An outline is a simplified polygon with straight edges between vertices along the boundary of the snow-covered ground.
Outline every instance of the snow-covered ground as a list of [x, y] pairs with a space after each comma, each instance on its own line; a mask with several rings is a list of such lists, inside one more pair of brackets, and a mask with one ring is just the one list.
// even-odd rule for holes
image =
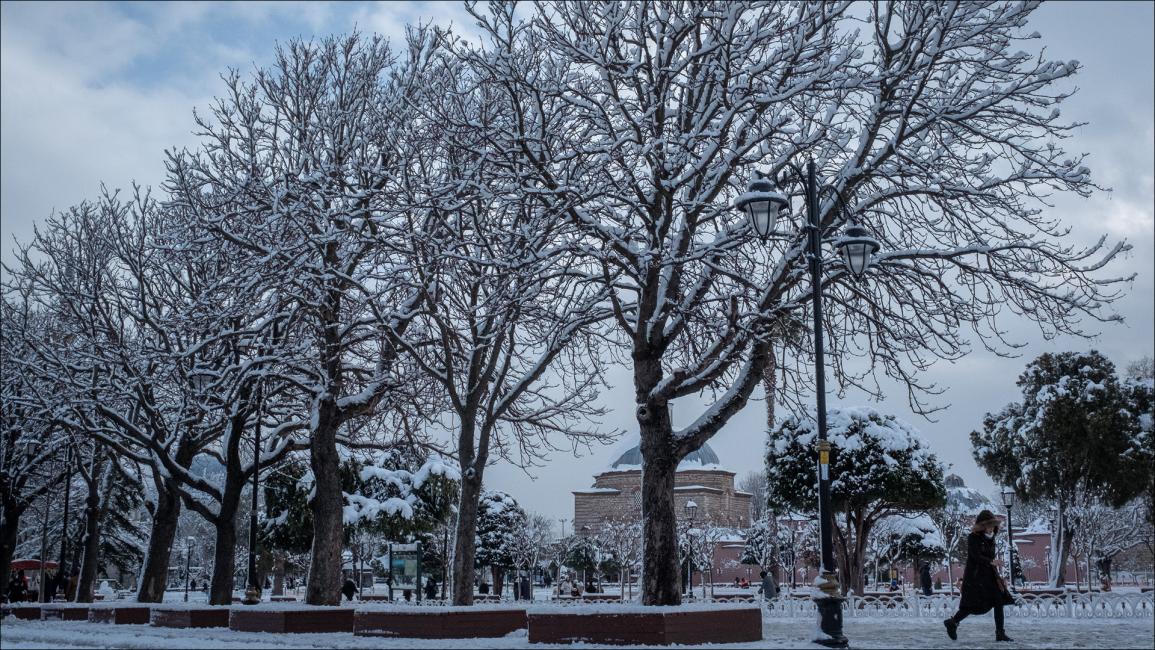
[[[529, 645], [525, 630], [499, 639], [432, 640], [356, 637], [351, 634], [288, 634], [246, 633], [217, 629], [185, 630], [123, 625], [119, 626], [82, 622], [19, 621], [9, 618], [0, 623], [0, 646], [3, 650], [35, 648], [204, 648], [272, 648], [283, 649], [306, 648], [518, 648], [591, 647], [583, 644], [569, 646]], [[1129, 619], [1009, 619], [1007, 632], [1017, 641], [998, 646], [1008, 648], [1151, 648], [1155, 639], [1152, 618]], [[958, 642], [949, 640], [940, 621], [924, 619], [855, 619], [845, 621], [845, 631], [855, 648], [989, 648], [995, 646], [992, 616], [970, 617], [960, 627]], [[764, 619], [763, 642], [732, 644], [715, 647], [737, 648], [816, 648], [809, 640], [815, 621], [800, 619]]]

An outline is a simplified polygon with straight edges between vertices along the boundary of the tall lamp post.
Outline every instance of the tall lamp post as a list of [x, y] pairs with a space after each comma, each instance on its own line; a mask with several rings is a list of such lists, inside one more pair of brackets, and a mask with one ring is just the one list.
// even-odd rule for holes
[[1015, 565], [1014, 560], [1015, 552], [1013, 536], [1011, 516], [1015, 498], [1015, 490], [1009, 486], [1004, 486], [1001, 492], [1002, 503], [1006, 509], [1007, 515], [1008, 553], [1008, 573], [1011, 590], [1015, 592], [1015, 586], [1014, 581], [1015, 577], [1014, 570]]
[[686, 592], [692, 599], [693, 593], [692, 579], [693, 573], [693, 550], [692, 539], [690, 532], [694, 525], [696, 516], [697, 504], [692, 500], [688, 500], [685, 506], [685, 510], [688, 522], [687, 533], [687, 579]]
[[189, 598], [190, 584], [191, 576], [190, 572], [191, 568], [191, 549], [195, 539], [195, 537], [186, 537], [186, 582], [184, 596], [184, 602], [188, 602]]
[[[242, 600], [243, 604], [252, 605], [261, 603], [262, 588], [256, 571], [257, 562], [256, 552], [257, 546], [257, 539], [260, 457], [262, 449], [261, 440], [261, 421], [263, 408], [264, 390], [264, 381], [259, 379], [256, 388], [256, 405], [254, 427], [254, 450], [249, 528], [248, 559], [247, 571], [249, 585]], [[273, 344], [278, 340], [278, 322], [273, 322], [271, 330], [271, 337]], [[358, 576], [358, 586], [362, 580]], [[267, 349], [262, 351], [268, 353]]]
[[[809, 160], [805, 172], [791, 162], [786, 165], [787, 172], [777, 185], [769, 179], [756, 175], [745, 192], [736, 198], [733, 206], [743, 213], [756, 233], [764, 239], [774, 234], [777, 220], [783, 210], [789, 218], [789, 196], [777, 187], [793, 182], [801, 186], [807, 206], [808, 256], [812, 287], [811, 294], [813, 317], [818, 438], [819, 512], [822, 564], [822, 573], [816, 584], [822, 595], [813, 597], [820, 616], [820, 633], [814, 642], [831, 647], [847, 647], [848, 641], [842, 631], [841, 599], [833, 555], [832, 515], [830, 505], [829, 459], [831, 446], [827, 438], [821, 286], [823, 267], [821, 243], [823, 234], [819, 211], [820, 194], [828, 193], [846, 214], [846, 203], [833, 185], [820, 185], [816, 177], [815, 163]], [[851, 223], [834, 244], [842, 254], [844, 266], [855, 278], [862, 278], [880, 245], [865, 229]]]

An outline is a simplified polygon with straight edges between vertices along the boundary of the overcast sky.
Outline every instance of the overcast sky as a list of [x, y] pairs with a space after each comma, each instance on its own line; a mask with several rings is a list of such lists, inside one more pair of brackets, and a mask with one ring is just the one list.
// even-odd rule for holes
[[[425, 19], [469, 29], [469, 19], [457, 3], [390, 2], [381, 4], [233, 3], [1, 3], [0, 8], [0, 169], [0, 228], [3, 234], [3, 259], [9, 259], [13, 238], [27, 242], [36, 221], [98, 193], [101, 183], [126, 188], [133, 180], [152, 186], [162, 181], [164, 148], [194, 146], [191, 113], [223, 88], [218, 75], [231, 66], [247, 71], [270, 62], [274, 44], [292, 37], [348, 32], [355, 27], [398, 37], [406, 24]], [[939, 363], [928, 377], [949, 390], [940, 402], [951, 406], [932, 423], [910, 414], [903, 390], [894, 389], [877, 408], [897, 414], [919, 427], [941, 459], [970, 484], [990, 493], [994, 486], [971, 458], [968, 436], [986, 414], [1017, 398], [1016, 378], [1026, 361], [1045, 351], [1099, 349], [1121, 366], [1153, 352], [1153, 240], [1155, 236], [1155, 101], [1153, 97], [1153, 3], [1065, 2], [1046, 5], [1035, 14], [1031, 27], [1041, 33], [1050, 57], [1082, 62], [1077, 95], [1065, 104], [1064, 116], [1089, 123], [1064, 145], [1072, 152], [1086, 152], [1097, 183], [1113, 189], [1088, 199], [1060, 198], [1055, 208], [1079, 240], [1092, 241], [1100, 234], [1127, 239], [1135, 248], [1117, 267], [1118, 274], [1139, 273], [1129, 296], [1115, 305], [1127, 323], [1099, 328], [1099, 339], [1043, 341], [1031, 324], [1003, 322], [1027, 345], [1019, 359], [1001, 359], [979, 350], [957, 364]], [[487, 470], [488, 485], [511, 493], [528, 508], [559, 518], [572, 518], [572, 490], [590, 486], [591, 475], [607, 467], [618, 444], [578, 459], [561, 454], [531, 476], [504, 465]], [[725, 464], [740, 475], [761, 467], [764, 444], [763, 403], [755, 400], [710, 443]], [[633, 400], [629, 374], [621, 370], [609, 379], [618, 387], [606, 397], [607, 427], [634, 430]], [[676, 426], [696, 417], [700, 404], [680, 403], [675, 407]], [[863, 398], [852, 394], [832, 402], [859, 405]]]

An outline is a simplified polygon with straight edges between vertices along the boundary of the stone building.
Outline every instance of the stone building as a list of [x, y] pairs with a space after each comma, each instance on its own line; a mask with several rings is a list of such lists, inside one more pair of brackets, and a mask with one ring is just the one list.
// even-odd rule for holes
[[[675, 508], [680, 519], [686, 517], [686, 506], [689, 501], [695, 503], [695, 523], [709, 523], [715, 526], [743, 529], [749, 525], [752, 494], [735, 489], [735, 473], [723, 468], [716, 454], [706, 443], [699, 450], [689, 455], [679, 464], [675, 477]], [[579, 535], [590, 534], [596, 531], [605, 520], [633, 521], [641, 518], [641, 468], [642, 458], [639, 445], [634, 445], [616, 458], [606, 470], [595, 476], [593, 485], [589, 488], [574, 491], [574, 506], [573, 531]]]

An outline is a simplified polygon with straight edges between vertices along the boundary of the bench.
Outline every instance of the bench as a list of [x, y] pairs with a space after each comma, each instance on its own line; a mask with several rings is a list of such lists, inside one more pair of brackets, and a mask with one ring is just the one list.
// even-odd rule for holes
[[152, 608], [151, 625], [158, 627], [175, 628], [228, 628], [230, 613], [228, 608], [220, 607], [187, 608], [179, 607], [165, 608], [160, 606]]
[[260, 609], [255, 607], [230, 609], [229, 628], [235, 631], [287, 633], [313, 633], [352, 632], [354, 627], [354, 610], [350, 608], [326, 607], [308, 608]]
[[527, 615], [525, 609], [486, 609], [429, 607], [401, 610], [358, 610], [354, 617], [354, 634], [358, 636], [393, 637], [439, 639], [498, 638], [527, 627]]

